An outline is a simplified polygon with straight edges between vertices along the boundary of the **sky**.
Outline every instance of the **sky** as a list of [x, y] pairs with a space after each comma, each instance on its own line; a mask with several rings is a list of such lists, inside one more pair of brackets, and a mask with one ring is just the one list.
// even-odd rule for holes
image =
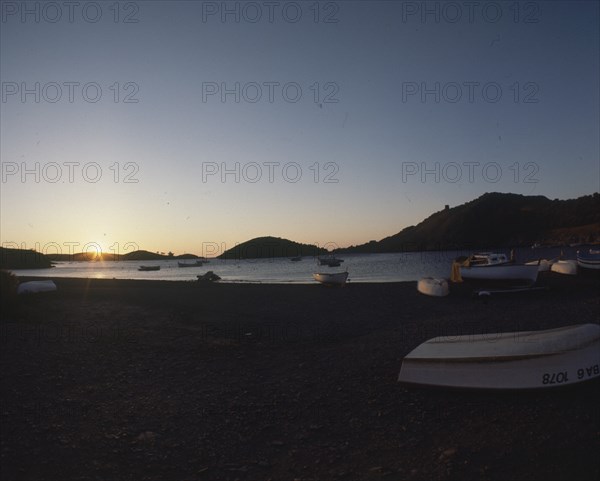
[[2, 94], [0, 120], [1, 200], [0, 241], [4, 247], [34, 248], [46, 253], [98, 250], [125, 253], [137, 248], [161, 252], [213, 254], [255, 237], [270, 235], [332, 248], [360, 244], [392, 235], [438, 211], [467, 202], [489, 191], [570, 199], [600, 191], [599, 4], [594, 1], [497, 2], [287, 1], [259, 2], [229, 1], [18, 2], [1, 0], [0, 67]]

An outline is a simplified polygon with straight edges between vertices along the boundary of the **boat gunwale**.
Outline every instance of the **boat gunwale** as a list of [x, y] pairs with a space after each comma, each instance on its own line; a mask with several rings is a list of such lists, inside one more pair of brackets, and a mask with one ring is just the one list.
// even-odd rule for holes
[[536, 358], [542, 358], [563, 355], [567, 353], [587, 348], [596, 343], [600, 344], [600, 336], [570, 349], [565, 349], [555, 352], [499, 356], [475, 357], [416, 357], [412, 358], [407, 355], [402, 362], [408, 361], [408, 363], [423, 363], [442, 364], [461, 363], [484, 364], [500, 363], [520, 360], [524, 360]]

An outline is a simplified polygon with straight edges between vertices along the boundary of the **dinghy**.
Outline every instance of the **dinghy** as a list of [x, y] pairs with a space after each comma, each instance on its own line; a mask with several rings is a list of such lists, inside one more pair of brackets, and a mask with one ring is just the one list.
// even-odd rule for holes
[[57, 287], [53, 280], [47, 280], [43, 281], [31, 281], [18, 284], [17, 294], [28, 294], [44, 292], [49, 292], [56, 291]]
[[430, 277], [426, 277], [420, 279], [417, 284], [417, 290], [422, 293], [431, 296], [445, 296], [449, 294], [448, 282], [444, 279], [439, 279]]
[[348, 272], [343, 272], [339, 273], [314, 273], [313, 278], [317, 281], [323, 284], [329, 285], [342, 286], [346, 283], [348, 276]]
[[600, 326], [595, 324], [581, 324], [540, 331], [528, 331], [436, 337], [421, 344], [404, 358], [398, 380], [402, 382], [434, 386], [492, 389], [524, 389], [547, 388], [573, 384], [600, 377]]

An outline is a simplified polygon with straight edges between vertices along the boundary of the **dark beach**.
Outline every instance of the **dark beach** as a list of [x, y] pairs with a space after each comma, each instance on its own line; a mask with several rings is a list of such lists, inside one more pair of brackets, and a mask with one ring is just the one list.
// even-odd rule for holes
[[538, 281], [550, 290], [481, 300], [471, 298], [469, 288], [454, 285], [448, 298], [431, 298], [417, 293], [416, 283], [350, 284], [341, 289], [314, 285], [211, 284], [155, 281], [56, 279], [59, 291], [20, 298], [18, 305], [2, 314], [1, 384], [1, 480], [177, 480], [331, 479], [596, 480], [600, 478], [600, 385], [598, 380], [558, 389], [495, 392], [420, 388], [397, 383], [402, 358], [420, 343], [434, 336], [537, 329], [600, 321], [600, 283], [597, 277], [568, 277], [549, 272]]

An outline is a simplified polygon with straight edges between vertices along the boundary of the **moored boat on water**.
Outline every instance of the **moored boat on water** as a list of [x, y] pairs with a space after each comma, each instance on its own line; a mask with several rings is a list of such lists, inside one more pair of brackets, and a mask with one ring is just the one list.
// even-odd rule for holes
[[343, 286], [346, 282], [348, 277], [348, 272], [343, 272], [339, 273], [314, 273], [313, 277], [316, 281], [321, 283], [327, 285]]
[[345, 261], [343, 259], [339, 259], [332, 256], [324, 258], [319, 258], [319, 264], [322, 265], [326, 265], [330, 267], [336, 267], [340, 265], [340, 264]]
[[179, 261], [178, 262], [178, 266], [182, 268], [191, 267], [197, 267], [202, 266], [202, 261], [196, 261], [193, 263], [187, 263]]
[[160, 270], [160, 266], [140, 266], [138, 269], [138, 271], [156, 271]]
[[600, 376], [600, 326], [595, 324], [582, 324], [540, 331], [528, 331], [437, 337], [420, 344], [404, 358], [398, 380], [402, 382], [435, 386], [467, 388], [500, 389], [526, 389], [555, 387], [578, 383]]

